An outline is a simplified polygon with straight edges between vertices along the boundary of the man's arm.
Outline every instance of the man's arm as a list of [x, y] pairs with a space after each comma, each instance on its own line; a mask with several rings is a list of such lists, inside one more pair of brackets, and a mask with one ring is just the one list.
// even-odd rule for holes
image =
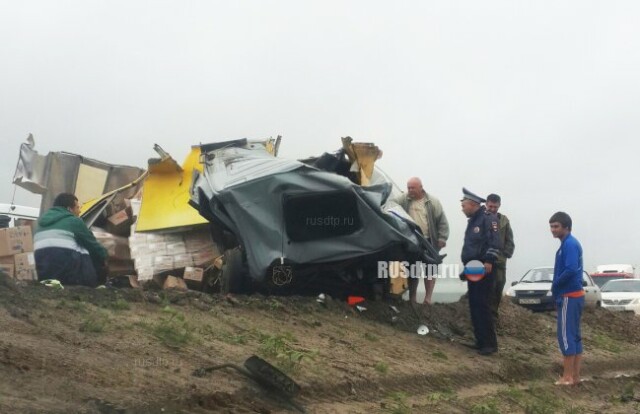
[[505, 258], [511, 258], [514, 252], [515, 246], [512, 229], [510, 223], [507, 217], [506, 222], [506, 235], [504, 245], [502, 249], [502, 252]]
[[432, 199], [432, 203], [434, 208], [434, 220], [437, 224], [437, 242], [443, 245], [439, 247], [444, 247], [448, 238], [450, 233], [449, 228], [449, 224], [441, 204], [438, 199]]
[[497, 216], [494, 214], [488, 214], [484, 216], [484, 229], [488, 242], [488, 248], [483, 259], [484, 263], [494, 264], [498, 259], [502, 249], [499, 233], [499, 224]]
[[77, 220], [73, 220], [73, 232], [78, 244], [86, 249], [94, 260], [104, 261], [108, 255], [106, 250], [96, 239], [92, 232], [87, 228], [81, 218], [77, 218]]

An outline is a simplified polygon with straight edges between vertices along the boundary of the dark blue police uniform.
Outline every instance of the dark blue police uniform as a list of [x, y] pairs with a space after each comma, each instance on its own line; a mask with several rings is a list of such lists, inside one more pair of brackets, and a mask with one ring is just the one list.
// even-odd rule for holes
[[[482, 354], [490, 354], [497, 351], [497, 338], [490, 305], [495, 282], [495, 263], [498, 259], [501, 247], [499, 236], [498, 217], [481, 206], [468, 220], [461, 257], [462, 261], [465, 266], [471, 261], [475, 260], [480, 262], [493, 264], [492, 272], [479, 277], [473, 278], [467, 275], [469, 306], [476, 341], [476, 345]], [[463, 188], [464, 197], [479, 203], [486, 201]]]

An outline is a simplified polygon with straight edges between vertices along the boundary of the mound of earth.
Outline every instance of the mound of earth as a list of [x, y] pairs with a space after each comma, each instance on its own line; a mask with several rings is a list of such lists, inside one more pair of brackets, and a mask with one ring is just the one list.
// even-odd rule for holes
[[[93, 289], [73, 287], [57, 290], [38, 285], [18, 285], [0, 274], [0, 376], [0, 413], [270, 413], [291, 412], [328, 413], [469, 413], [637, 412], [640, 408], [638, 385], [640, 378], [640, 317], [597, 309], [585, 311], [583, 327], [585, 350], [583, 371], [586, 381], [576, 387], [559, 387], [552, 385], [560, 370], [553, 313], [533, 313], [505, 301], [500, 310], [498, 355], [481, 357], [463, 344], [473, 342], [467, 302], [413, 307], [404, 302], [367, 301], [359, 309], [329, 298], [319, 302], [315, 297], [219, 296], [190, 291], [146, 291], [130, 289]], [[241, 365], [254, 354], [281, 370], [301, 387], [292, 400], [230, 367], [209, 372], [202, 369], [223, 364]], [[429, 327], [429, 334], [420, 337], [415, 331], [421, 323]]]

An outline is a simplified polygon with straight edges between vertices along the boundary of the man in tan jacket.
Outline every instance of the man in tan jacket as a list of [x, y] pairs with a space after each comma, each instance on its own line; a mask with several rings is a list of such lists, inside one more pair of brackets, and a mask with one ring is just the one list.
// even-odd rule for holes
[[[441, 204], [439, 200], [432, 195], [424, 191], [420, 178], [416, 177], [411, 177], [407, 183], [407, 193], [400, 196], [396, 201], [411, 217], [420, 228], [424, 236], [438, 251], [446, 246], [446, 243], [449, 236], [449, 225]], [[431, 304], [436, 275], [424, 278], [425, 284], [425, 303]], [[410, 299], [413, 304], [417, 302], [416, 298], [418, 281], [411, 279], [409, 284], [410, 292]]]
[[502, 247], [498, 260], [496, 262], [494, 295], [491, 303], [491, 307], [495, 323], [498, 323], [498, 310], [503, 295], [503, 291], [506, 281], [506, 260], [511, 258], [514, 252], [515, 246], [513, 234], [509, 219], [505, 215], [498, 212], [501, 206], [501, 199], [499, 195], [495, 194], [488, 194], [486, 201], [486, 209], [491, 212], [497, 215], [499, 222], [499, 236]]

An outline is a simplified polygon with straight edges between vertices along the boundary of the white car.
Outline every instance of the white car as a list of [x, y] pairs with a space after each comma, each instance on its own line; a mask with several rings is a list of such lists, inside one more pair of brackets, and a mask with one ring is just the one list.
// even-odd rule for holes
[[[527, 271], [523, 277], [518, 281], [512, 283], [512, 287], [508, 289], [506, 294], [511, 300], [514, 303], [532, 310], [554, 310], [556, 306], [551, 293], [551, 288], [553, 277], [554, 267], [538, 267]], [[602, 300], [600, 290], [590, 277], [587, 272], [583, 272], [583, 288], [585, 292], [585, 307], [599, 307]]]
[[614, 311], [624, 311], [635, 312], [636, 315], [640, 314], [640, 279], [620, 279], [616, 280], [612, 280], [603, 285], [601, 289], [602, 293], [602, 307]]

